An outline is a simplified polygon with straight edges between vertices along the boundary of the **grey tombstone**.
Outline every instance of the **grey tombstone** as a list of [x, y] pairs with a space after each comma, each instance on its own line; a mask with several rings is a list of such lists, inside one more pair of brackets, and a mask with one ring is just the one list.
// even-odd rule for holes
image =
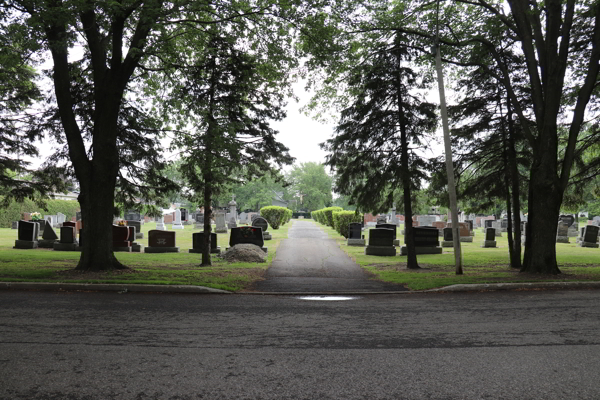
[[348, 233], [347, 246], [365, 246], [365, 241], [362, 237], [362, 223], [349, 223]]
[[571, 243], [569, 242], [568, 231], [569, 225], [566, 223], [561, 221], [558, 225], [557, 232], [556, 243]]
[[13, 221], [11, 225], [11, 229], [13, 229], [17, 230], [18, 228], [18, 222], [20, 221]]
[[599, 247], [598, 240], [598, 236], [600, 232], [600, 227], [593, 225], [588, 225], [583, 228], [584, 230], [582, 240], [579, 245], [581, 247], [586, 247], [597, 248]]
[[38, 247], [37, 239], [39, 226], [37, 223], [30, 221], [22, 221], [18, 221], [18, 226], [17, 239], [13, 248], [18, 249], [33, 249]]
[[572, 226], [575, 223], [576, 219], [573, 215], [560, 215], [559, 218], [559, 222], [562, 222], [566, 224], [567, 226], [567, 228]]
[[175, 209], [175, 219], [172, 225], [172, 229], [184, 229], [181, 218], [181, 212], [178, 208], [176, 211]]
[[[202, 247], [204, 242], [205, 234], [204, 232], [198, 232], [192, 234], [193, 244], [193, 248], [189, 249], [189, 253], [202, 253]], [[210, 248], [210, 254], [220, 254], [222, 249], [218, 246], [217, 239], [217, 234], [211, 231], [210, 235], [211, 239]]]
[[164, 215], [158, 218], [157, 216], [156, 220], [157, 222], [155, 230], [159, 230], [163, 231], [166, 230], [165, 224], [164, 221]]
[[39, 224], [38, 235], [42, 233], [43, 233], [46, 223], [46, 221], [44, 220], [36, 220], [38, 221], [33, 221]]
[[226, 224], [225, 214], [221, 212], [217, 213], [215, 218], [216, 220], [216, 227], [215, 232], [218, 233], [226, 233], [228, 232]]
[[57, 227], [58, 223], [57, 222], [57, 215], [44, 215], [44, 219], [47, 223], [51, 224], [52, 227]]
[[246, 223], [246, 222], [248, 218], [248, 213], [244, 212], [243, 212], [239, 214], [239, 217], [240, 223]]
[[497, 247], [496, 244], [496, 239], [495, 241], [496, 235], [495, 228], [486, 228], [485, 239], [480, 247], [485, 248], [493, 248]]
[[124, 220], [141, 221], [141, 216], [139, 212], [135, 210], [129, 210], [125, 212], [124, 216]]
[[378, 215], [376, 218], [376, 224], [383, 224], [387, 223], [387, 217], [384, 215]]
[[53, 248], [54, 243], [58, 240], [58, 237], [54, 231], [50, 223], [46, 223], [44, 229], [42, 236], [42, 239], [38, 241], [38, 247], [43, 248]]
[[252, 226], [255, 227], [259, 227], [262, 229], [263, 237], [264, 240], [271, 240], [272, 236], [268, 233], [268, 223], [266, 219], [262, 217], [258, 216], [252, 221]]
[[436, 220], [435, 216], [425, 215], [421, 216], [418, 216], [417, 219], [418, 222], [420, 227], [427, 226], [433, 226], [433, 224]]
[[369, 235], [368, 244], [365, 249], [365, 255], [390, 256], [396, 256], [396, 249], [393, 244], [394, 240], [394, 230], [383, 228], [377, 228], [369, 230]]
[[57, 225], [60, 225], [66, 221], [66, 215], [63, 214], [59, 212], [57, 214]]
[[[264, 245], [263, 233], [262, 228], [254, 226], [244, 226], [240, 227], [236, 227], [231, 229], [229, 244], [231, 248], [238, 244], [251, 244], [255, 245], [259, 247], [267, 254], [268, 250]], [[225, 249], [228, 250], [229, 248]]]

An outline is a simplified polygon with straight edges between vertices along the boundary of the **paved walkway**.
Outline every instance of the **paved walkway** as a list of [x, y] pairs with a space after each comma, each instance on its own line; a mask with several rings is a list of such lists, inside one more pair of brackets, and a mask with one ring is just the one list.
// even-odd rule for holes
[[342, 251], [334, 240], [329, 238], [327, 234], [313, 221], [298, 220], [294, 222], [288, 233], [288, 239], [283, 240], [278, 247], [276, 256], [266, 275], [266, 280], [258, 282], [252, 291], [269, 292], [372, 292], [405, 291], [408, 290], [400, 285], [371, 280], [367, 274], [351, 259]]

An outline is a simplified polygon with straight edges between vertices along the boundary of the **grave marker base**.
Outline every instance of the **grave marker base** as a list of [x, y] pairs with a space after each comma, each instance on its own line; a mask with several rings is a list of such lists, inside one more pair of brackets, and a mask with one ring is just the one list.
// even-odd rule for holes
[[226, 227], [224, 228], [217, 228], [215, 231], [215, 233], [226, 233], [224, 234], [228, 233], [228, 231]]
[[47, 240], [41, 239], [43, 240], [38, 240], [38, 247], [41, 248], [53, 248], [54, 243], [55, 243], [58, 241], [53, 239], [51, 240]]
[[144, 234], [141, 232], [136, 232], [136, 239], [142, 239], [144, 238]]
[[473, 242], [473, 236], [461, 236], [460, 238], [460, 242]]
[[271, 234], [267, 232], [263, 232], [263, 240], [272, 240], [272, 238]]
[[449, 247], [453, 247], [453, 241], [442, 241], [441, 243], [441, 247], [447, 248]]
[[600, 244], [598, 243], [594, 243], [582, 241], [577, 245], [580, 247], [597, 248], [599, 248], [600, 246]]
[[183, 225], [179, 224], [180, 225], [173, 224], [171, 228], [172, 229], [184, 229]]
[[179, 251], [179, 247], [144, 247], [144, 253], [165, 253], [174, 252], [178, 253]]
[[65, 243], [56, 242], [53, 246], [53, 250], [56, 251], [81, 251], [81, 249], [78, 245], [77, 243]]
[[570, 243], [569, 238], [568, 236], [557, 236], [556, 241], [556, 243]]
[[365, 249], [365, 255], [386, 256], [395, 256], [396, 254], [396, 248], [392, 246], [370, 246], [368, 245]]
[[127, 246], [123, 246], [125, 247], [113, 247], [113, 252], [131, 252], [132, 248], [133, 247]]
[[484, 242], [483, 240], [481, 247], [484, 248], [496, 248], [496, 241], [489, 241], [485, 240]]
[[398, 247], [400, 246], [400, 242], [399, 239], [394, 239], [393, 244], [394, 246]]
[[141, 245], [137, 243], [132, 243], [131, 250], [131, 252], [142, 253], [144, 247]]
[[[443, 251], [442, 247], [415, 247], [415, 250], [417, 255], [428, 254], [441, 254], [444, 252]], [[406, 246], [402, 246], [401, 249], [401, 255], [407, 255], [408, 251]]]
[[38, 242], [36, 241], [19, 240], [15, 240], [15, 244], [14, 249], [33, 249], [38, 247]]
[[359, 246], [364, 247], [365, 245], [365, 240], [363, 239], [347, 239], [347, 245], [350, 246]]

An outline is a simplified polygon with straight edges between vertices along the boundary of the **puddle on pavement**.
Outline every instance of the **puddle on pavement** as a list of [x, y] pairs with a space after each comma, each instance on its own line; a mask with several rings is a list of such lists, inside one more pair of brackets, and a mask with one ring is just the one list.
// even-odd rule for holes
[[301, 296], [296, 298], [303, 300], [320, 301], [343, 301], [354, 300], [359, 299], [359, 297], [351, 296], [334, 296], [330, 295], [326, 296], [325, 295], [319, 296], [311, 295], [313, 296]]

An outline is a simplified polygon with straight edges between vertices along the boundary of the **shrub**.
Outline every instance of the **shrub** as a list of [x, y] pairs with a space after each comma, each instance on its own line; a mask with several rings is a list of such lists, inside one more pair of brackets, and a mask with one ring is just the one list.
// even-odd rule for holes
[[348, 239], [349, 224], [355, 222], [359, 223], [363, 221], [363, 214], [358, 214], [354, 211], [333, 211], [332, 215], [334, 222], [334, 229], [341, 235], [345, 238]]
[[277, 206], [267, 206], [260, 209], [260, 215], [267, 220], [268, 223], [273, 230], [279, 229], [280, 225], [285, 222], [285, 217], [287, 213], [286, 208]]
[[332, 213], [336, 211], [343, 211], [343, 208], [339, 207], [329, 207], [322, 209], [322, 211], [324, 215], [324, 224], [334, 228], [333, 217]]
[[[17, 221], [21, 219], [23, 213], [30, 213], [37, 212], [42, 215], [54, 215], [58, 212], [64, 213], [68, 221], [77, 214], [75, 213], [80, 210], [80, 205], [78, 201], [68, 200], [46, 200], [46, 206], [47, 210], [45, 210], [29, 199], [25, 199], [22, 203], [12, 202], [5, 208], [0, 208], [0, 227], [5, 228], [10, 228], [12, 221]], [[2, 200], [1, 195], [0, 200]]]

